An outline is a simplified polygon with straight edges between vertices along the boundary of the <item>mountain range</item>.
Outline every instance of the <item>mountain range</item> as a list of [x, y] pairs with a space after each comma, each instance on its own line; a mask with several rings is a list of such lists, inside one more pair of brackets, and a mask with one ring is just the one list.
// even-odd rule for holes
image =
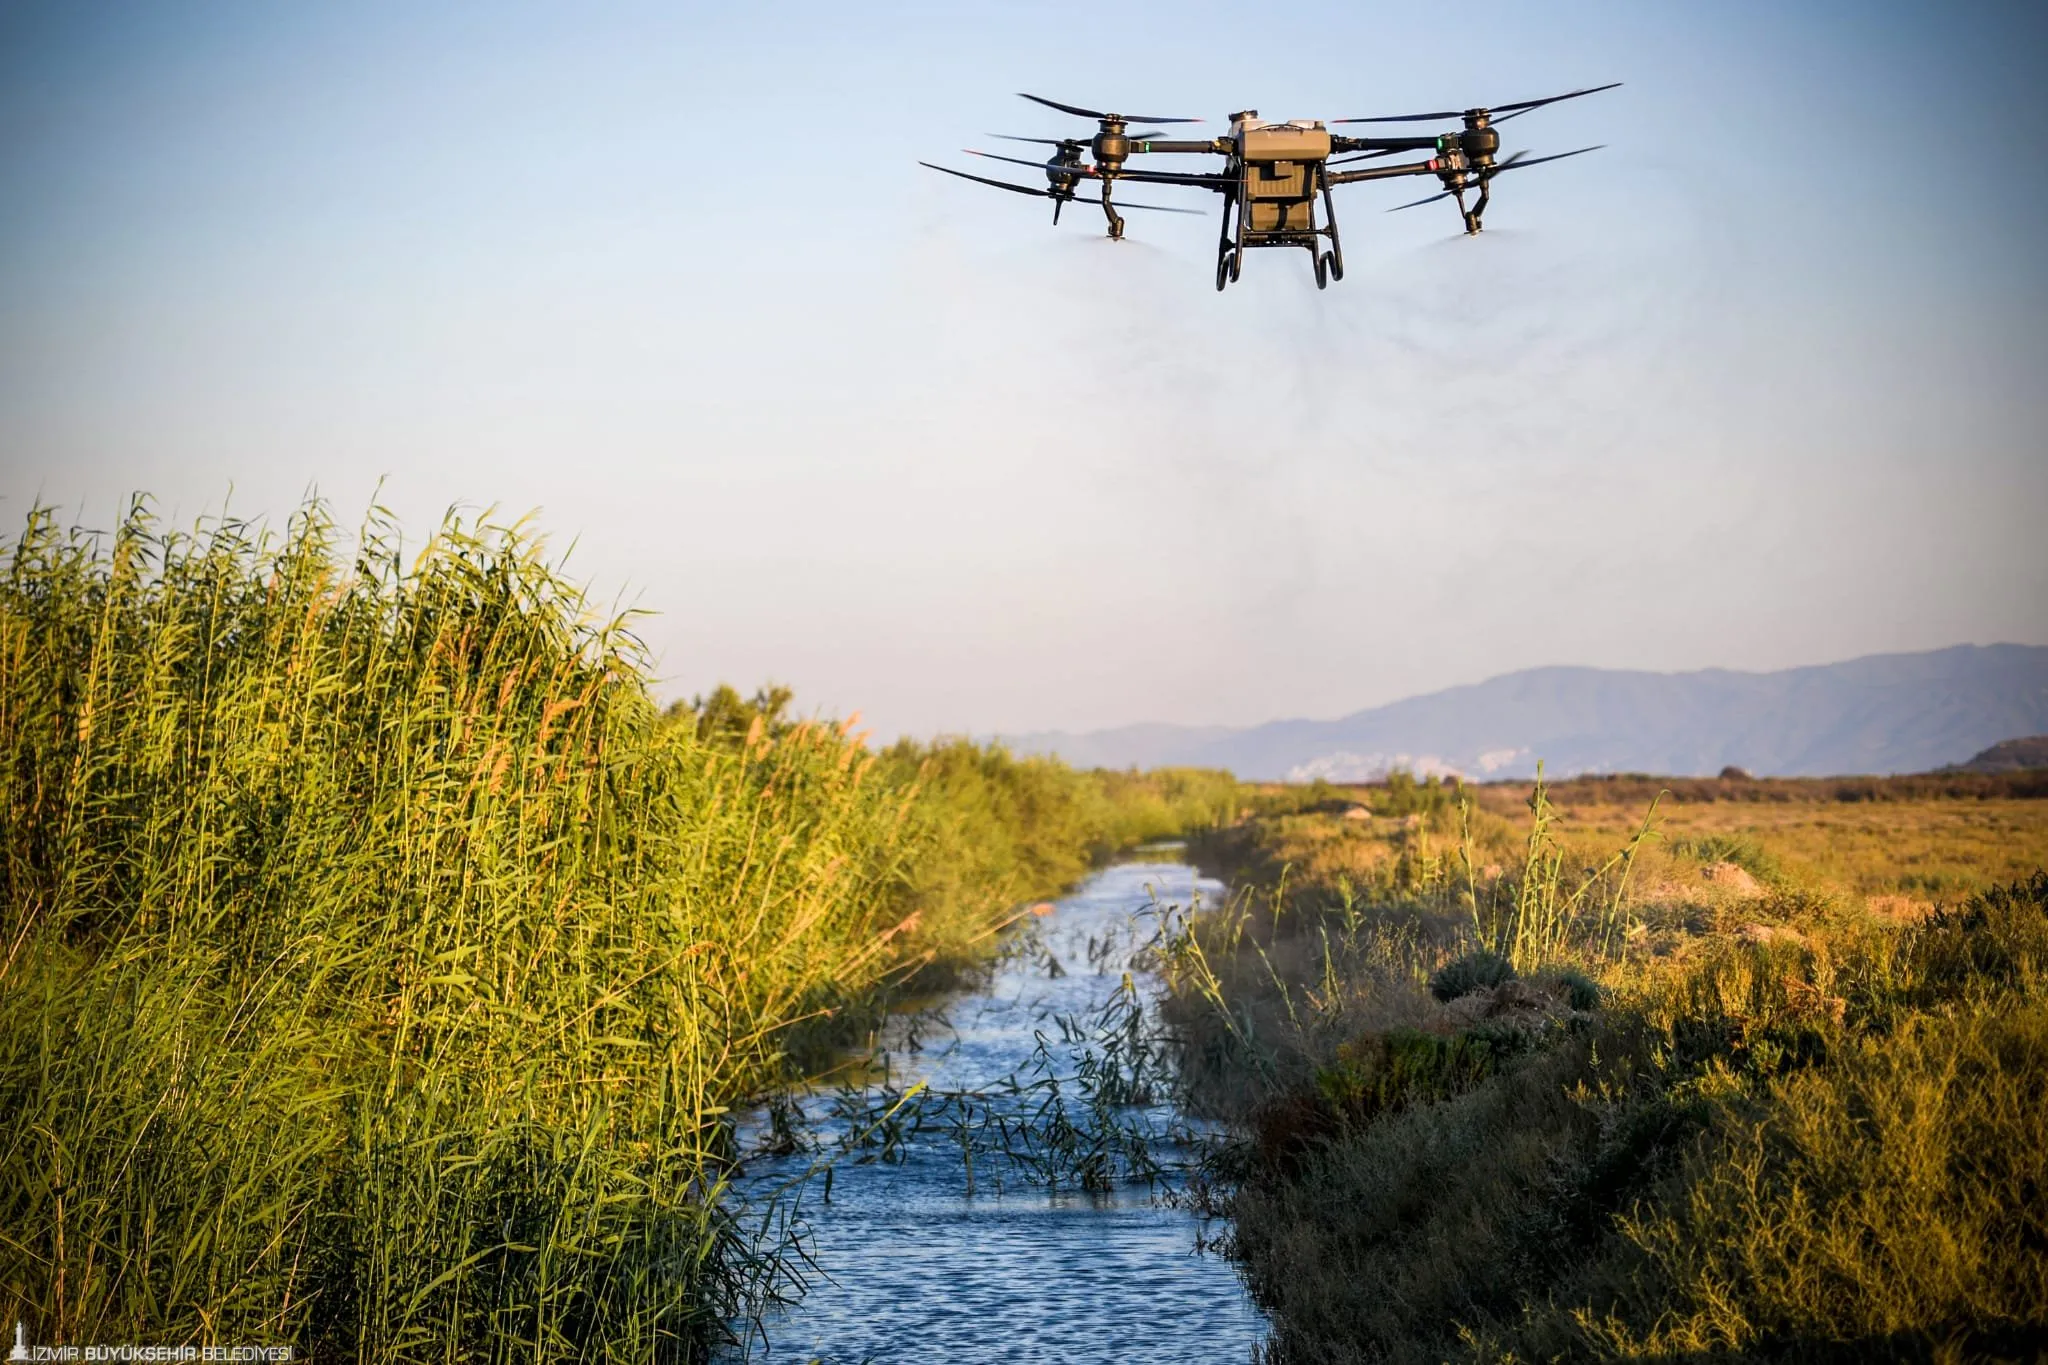
[[2048, 733], [2048, 647], [2002, 644], [1869, 656], [1838, 663], [1758, 673], [1720, 669], [1667, 673], [1574, 667], [1538, 667], [1391, 703], [1331, 720], [1283, 720], [1245, 728], [1139, 724], [1081, 734], [1042, 732], [1001, 737], [1017, 753], [1057, 755], [1078, 766], [1118, 768], [1186, 765], [1225, 768], [1248, 780], [1370, 781], [1395, 768], [1480, 779], [1528, 777], [1540, 759], [1553, 776], [1603, 771], [1708, 776], [1732, 765], [1760, 775], [1807, 776], [1917, 772], [1961, 762], [2004, 739]]

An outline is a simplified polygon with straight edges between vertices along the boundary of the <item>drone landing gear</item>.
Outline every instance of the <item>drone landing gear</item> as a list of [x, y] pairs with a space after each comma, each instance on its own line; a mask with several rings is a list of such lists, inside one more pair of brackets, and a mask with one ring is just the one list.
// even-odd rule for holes
[[1465, 224], [1467, 235], [1476, 235], [1483, 230], [1482, 220], [1490, 195], [1490, 176], [1482, 174], [1478, 182], [1479, 196], [1477, 202], [1468, 210], [1466, 206], [1462, 187], [1455, 191], [1455, 199]]
[[1108, 237], [1114, 241], [1120, 241], [1123, 237], [1125, 221], [1115, 210], [1111, 202], [1111, 182], [1105, 180], [1102, 187], [1102, 202], [1108, 225]]
[[1236, 256], [1232, 249], [1231, 222], [1235, 200], [1234, 196], [1226, 195], [1219, 225], [1218, 256], [1216, 274], [1216, 289], [1221, 293], [1238, 273], [1234, 267]]
[[[1226, 192], [1217, 245], [1216, 289], [1220, 292], [1240, 277], [1244, 251], [1250, 247], [1297, 246], [1309, 251], [1317, 287], [1325, 290], [1331, 281], [1340, 281], [1345, 277], [1341, 244], [1328, 182], [1320, 185], [1326, 220], [1319, 227], [1314, 221], [1314, 193], [1305, 201], [1281, 201], [1285, 206], [1271, 227], [1253, 230], [1248, 221], [1248, 203]], [[1306, 210], [1291, 221], [1284, 215], [1297, 209]]]
[[[1328, 236], [1330, 251], [1317, 256], [1316, 275], [1318, 289], [1326, 288], [1329, 280], [1341, 281], [1344, 274], [1341, 246], [1334, 204], [1329, 183], [1325, 178], [1321, 186], [1326, 225], [1322, 232]], [[1317, 249], [1311, 244], [1311, 251]]]
[[[1234, 194], [1226, 194], [1219, 225], [1218, 258], [1215, 288], [1220, 292], [1241, 276], [1245, 226], [1243, 205]], [[1235, 232], [1233, 236], [1233, 218], [1235, 222]]]

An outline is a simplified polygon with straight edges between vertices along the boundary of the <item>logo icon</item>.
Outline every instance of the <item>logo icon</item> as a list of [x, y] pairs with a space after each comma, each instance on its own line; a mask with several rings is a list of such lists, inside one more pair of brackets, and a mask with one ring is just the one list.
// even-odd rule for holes
[[17, 1320], [15, 1334], [15, 1342], [7, 1357], [8, 1362], [29, 1361], [31, 1356], [25, 1333], [25, 1325], [21, 1320]]

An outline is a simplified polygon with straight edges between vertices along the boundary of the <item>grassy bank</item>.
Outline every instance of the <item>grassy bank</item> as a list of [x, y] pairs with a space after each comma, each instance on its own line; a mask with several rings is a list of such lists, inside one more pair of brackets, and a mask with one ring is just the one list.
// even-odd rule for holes
[[1175, 1008], [1195, 1093], [1243, 1135], [1223, 1160], [1238, 1254], [1254, 1296], [1274, 1315], [1273, 1362], [1607, 1359], [2034, 1359], [2048, 1339], [2048, 1118], [2036, 1099], [2048, 1082], [2048, 875], [2048, 804], [1994, 791], [1745, 801], [1676, 790], [1654, 809], [1622, 807], [1601, 784], [1574, 784], [1521, 803], [1404, 782], [1370, 791], [1253, 795], [1254, 816], [1201, 841], [1204, 858], [1243, 887], [1232, 907], [1196, 924], [1175, 955]]
[[526, 531], [450, 524], [411, 557], [381, 519], [349, 538], [312, 507], [276, 539], [234, 523], [169, 534], [141, 510], [104, 538], [63, 531], [41, 511], [5, 549], [0, 611], [0, 1113], [0, 1320], [25, 1319], [36, 1341], [291, 1342], [325, 1360], [687, 1360], [775, 1280], [774, 1249], [754, 1246], [718, 1212], [733, 1107], [906, 983], [973, 965], [1021, 902], [1069, 882], [1109, 849], [1209, 822], [1232, 798], [1224, 777], [1084, 774], [961, 742], [870, 751], [842, 726], [789, 720], [771, 697], [658, 710], [627, 622], [598, 620]]

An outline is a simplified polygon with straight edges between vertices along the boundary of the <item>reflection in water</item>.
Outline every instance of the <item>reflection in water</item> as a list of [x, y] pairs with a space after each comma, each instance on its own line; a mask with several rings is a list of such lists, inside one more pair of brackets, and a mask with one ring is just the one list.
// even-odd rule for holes
[[[776, 1362], [1160, 1362], [1247, 1362], [1264, 1329], [1229, 1264], [1197, 1248], [1202, 1225], [1193, 1214], [1160, 1204], [1161, 1186], [1121, 1183], [1104, 1193], [1032, 1184], [1022, 1167], [977, 1156], [978, 1179], [970, 1196], [961, 1143], [935, 1125], [890, 1146], [890, 1162], [841, 1157], [833, 1170], [829, 1203], [820, 1202], [823, 1180], [813, 1179], [801, 1202], [818, 1271], [801, 1302], [767, 1320], [768, 1348], [752, 1341], [748, 1358]], [[932, 1090], [1001, 1097], [1008, 1079], [1074, 1073], [1086, 1046], [1063, 1041], [1059, 1016], [1089, 1020], [1117, 999], [1134, 943], [1149, 935], [1155, 906], [1218, 898], [1223, 888], [1181, 864], [1153, 863], [1110, 867], [1065, 900], [1037, 926], [1038, 949], [1013, 955], [982, 991], [956, 1000], [946, 1011], [952, 1028], [926, 1031], [922, 1050], [890, 1057], [896, 1087], [926, 1081]], [[770, 1190], [807, 1166], [807, 1157], [750, 1160], [746, 1187]], [[1164, 1107], [1130, 1112], [1131, 1126], [1158, 1136], [1174, 1126]], [[832, 1096], [807, 1098], [805, 1113], [832, 1134]], [[1153, 997], [1157, 984], [1141, 972], [1132, 974], [1142, 1000]]]

